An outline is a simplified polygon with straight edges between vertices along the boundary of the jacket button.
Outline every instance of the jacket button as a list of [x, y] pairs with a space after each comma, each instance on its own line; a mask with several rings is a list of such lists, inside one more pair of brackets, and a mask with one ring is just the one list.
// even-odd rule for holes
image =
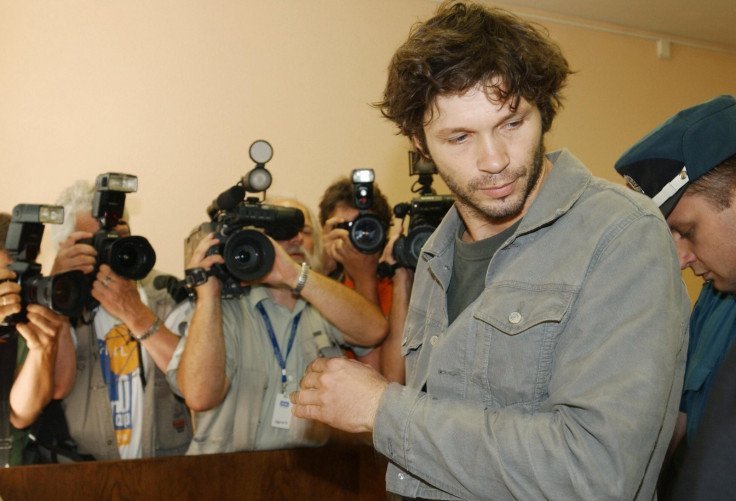
[[432, 336], [430, 339], [430, 343], [432, 346], [436, 346], [438, 344], [439, 340], [438, 336]]
[[509, 316], [509, 322], [512, 324], [516, 324], [520, 323], [522, 319], [522, 315], [518, 312], [512, 312]]

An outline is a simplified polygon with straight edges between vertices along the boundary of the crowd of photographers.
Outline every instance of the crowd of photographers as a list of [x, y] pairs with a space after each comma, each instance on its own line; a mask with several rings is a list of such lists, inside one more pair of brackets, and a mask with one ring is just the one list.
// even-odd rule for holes
[[[5, 465], [149, 457], [323, 445], [329, 438], [331, 429], [319, 423], [291, 416], [289, 394], [295, 390], [309, 363], [317, 357], [345, 356], [358, 359], [381, 371], [389, 381], [404, 382], [401, 338], [418, 250], [452, 203], [432, 191], [432, 165], [419, 166], [419, 197], [394, 209], [402, 222], [391, 236], [392, 209], [367, 168], [330, 184], [319, 203], [319, 219], [297, 199], [264, 200], [272, 179], [265, 166], [271, 155], [270, 144], [258, 140], [250, 149], [256, 167], [206, 208], [209, 218], [186, 239], [186, 270], [180, 279], [156, 271], [156, 253], [144, 237], [133, 236], [125, 208], [125, 195], [138, 190], [135, 175], [101, 173], [93, 184], [80, 180], [61, 192], [54, 206], [21, 204], [0, 217], [0, 320], [3, 335], [0, 354], [14, 363], [3, 363], [4, 426], [1, 430]], [[47, 224], [57, 252], [50, 272], [44, 274], [36, 260]]]

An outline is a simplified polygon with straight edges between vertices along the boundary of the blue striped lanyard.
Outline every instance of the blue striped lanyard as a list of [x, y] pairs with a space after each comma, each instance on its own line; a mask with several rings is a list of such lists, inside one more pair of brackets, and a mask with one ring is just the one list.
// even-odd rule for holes
[[274, 331], [273, 327], [263, 305], [259, 302], [256, 307], [262, 316], [273, 347], [276, 358], [281, 370], [282, 394], [285, 394], [286, 390], [287, 377], [286, 372], [286, 362], [293, 346], [299, 322], [303, 311], [300, 311], [293, 319], [292, 327], [287, 346], [286, 357], [282, 356]]

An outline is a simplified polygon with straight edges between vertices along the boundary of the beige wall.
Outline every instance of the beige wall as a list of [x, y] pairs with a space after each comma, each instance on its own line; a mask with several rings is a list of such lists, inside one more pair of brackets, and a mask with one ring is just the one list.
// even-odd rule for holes
[[[140, 190], [127, 199], [134, 233], [146, 236], [158, 251], [160, 269], [182, 276], [182, 240], [195, 225], [205, 220], [205, 206], [252, 167], [247, 148], [255, 139], [268, 139], [276, 152], [268, 167], [274, 177], [271, 193], [295, 194], [314, 209], [326, 184], [356, 168], [374, 168], [378, 182], [393, 204], [411, 198], [406, 155], [408, 144], [369, 104], [380, 98], [387, 64], [396, 46], [404, 40], [412, 23], [431, 14], [438, 4], [428, 0], [340, 0], [206, 1], [0, 0], [0, 163], [4, 175], [0, 186], [1, 210], [10, 211], [16, 203], [52, 203], [61, 189], [77, 179], [93, 180], [99, 172], [117, 171], [139, 175]], [[548, 148], [568, 147], [598, 175], [620, 182], [612, 167], [617, 157], [646, 131], [677, 110], [722, 93], [736, 93], [736, 55], [673, 45], [671, 60], [658, 60], [654, 41], [545, 21], [553, 37], [560, 42], [577, 74], [570, 80], [565, 107], [547, 141]], [[53, 253], [47, 234], [42, 259], [47, 273]]]

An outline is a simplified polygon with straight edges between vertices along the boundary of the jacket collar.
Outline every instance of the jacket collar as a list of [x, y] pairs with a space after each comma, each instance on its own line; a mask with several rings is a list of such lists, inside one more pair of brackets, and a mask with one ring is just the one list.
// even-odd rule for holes
[[[591, 182], [592, 174], [579, 160], [566, 149], [561, 149], [545, 155], [555, 165], [548, 174], [537, 196], [525, 215], [514, 236], [531, 232], [538, 228], [549, 224], [566, 213], [580, 197]], [[459, 215], [454, 204], [433, 235], [428, 239], [422, 254], [427, 258], [440, 255], [451, 247], [458, 227], [461, 223]]]

